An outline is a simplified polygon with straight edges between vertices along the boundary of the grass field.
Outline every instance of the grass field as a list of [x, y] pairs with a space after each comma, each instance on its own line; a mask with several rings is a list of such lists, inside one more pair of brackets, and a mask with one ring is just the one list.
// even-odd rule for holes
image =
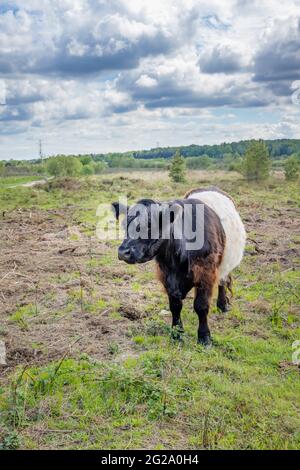
[[[174, 185], [164, 173], [137, 172], [86, 178], [56, 180], [41, 186], [8, 188], [24, 181], [0, 182], [0, 242], [1, 246], [0, 285], [0, 341], [4, 341], [7, 352], [7, 366], [0, 366], [0, 448], [49, 449], [300, 449], [300, 369], [292, 360], [293, 342], [300, 339], [300, 229], [300, 202], [299, 183], [286, 183], [278, 173], [263, 185], [248, 184], [235, 173], [194, 171], [188, 175], [188, 183]], [[234, 274], [234, 294], [231, 311], [221, 315], [213, 304], [209, 320], [215, 346], [208, 350], [196, 345], [197, 315], [192, 311], [193, 293], [185, 302], [183, 316], [186, 331], [183, 345], [172, 342], [170, 335], [170, 315], [167, 308], [167, 299], [155, 278], [154, 264], [128, 266], [117, 260], [117, 241], [99, 241], [95, 234], [97, 204], [117, 200], [120, 194], [127, 194], [131, 202], [143, 196], [166, 200], [181, 197], [190, 187], [203, 187], [211, 184], [219, 186], [234, 198], [245, 223], [249, 237], [244, 260]]]

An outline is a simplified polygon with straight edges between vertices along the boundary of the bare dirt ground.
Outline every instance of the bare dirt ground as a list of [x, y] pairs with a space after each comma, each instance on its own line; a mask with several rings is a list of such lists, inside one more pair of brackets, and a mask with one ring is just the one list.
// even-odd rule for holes
[[[87, 261], [103, 257], [108, 250], [106, 245], [83, 235], [77, 227], [68, 224], [66, 210], [35, 211], [25, 210], [10, 212], [0, 223], [1, 253], [0, 286], [1, 312], [1, 322], [6, 334], [4, 338], [7, 351], [7, 370], [18, 364], [40, 364], [60, 358], [67, 351], [69, 346], [73, 344], [72, 353], [83, 352], [97, 358], [109, 356], [109, 344], [117, 342], [124, 354], [130, 347], [130, 342], [125, 333], [133, 320], [137, 321], [142, 313], [137, 307], [137, 299], [131, 298], [129, 302], [124, 293], [124, 284], [131, 278], [126, 272], [126, 266], [119, 265], [117, 272], [113, 266], [97, 268], [96, 272], [87, 268]], [[118, 310], [122, 317], [114, 320], [110, 315], [113, 309], [110, 305], [99, 307], [97, 313], [89, 313], [86, 303], [88, 298], [95, 292], [94, 300], [101, 299], [102, 303], [111, 301], [111, 289], [110, 280], [116, 276], [122, 280], [122, 284], [115, 286], [114, 295], [120, 302]], [[23, 307], [31, 304], [32, 314], [25, 321], [13, 319], [12, 315]], [[75, 294], [77, 301], [69, 309], [70, 300]]]
[[[248, 234], [248, 242], [254, 246], [254, 252], [251, 254], [255, 256], [259, 255], [257, 262], [261, 265], [272, 262], [278, 262], [283, 265], [292, 269], [298, 267], [300, 263], [300, 241], [293, 240], [293, 236], [300, 233], [300, 209], [293, 207], [282, 207], [270, 209], [263, 208], [260, 204], [248, 204], [244, 201], [243, 206], [244, 215], [247, 208], [249, 214], [242, 217]], [[251, 237], [251, 232], [255, 232], [254, 237]]]

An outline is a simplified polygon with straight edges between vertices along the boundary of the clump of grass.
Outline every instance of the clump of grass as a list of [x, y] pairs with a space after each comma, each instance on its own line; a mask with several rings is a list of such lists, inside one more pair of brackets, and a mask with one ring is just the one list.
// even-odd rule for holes
[[145, 338], [142, 336], [135, 336], [133, 339], [134, 343], [137, 345], [143, 345], [145, 342]]
[[31, 304], [29, 304], [29, 305], [21, 307], [13, 314], [10, 316], [10, 320], [13, 322], [17, 323], [20, 327], [20, 328], [24, 330], [28, 330], [29, 327], [27, 319], [31, 317], [36, 315], [37, 313], [36, 307]]
[[166, 324], [164, 320], [157, 315], [158, 316], [153, 316], [145, 321], [144, 326], [144, 330], [147, 335], [151, 336], [170, 335], [171, 337], [172, 331], [172, 330], [170, 326]]
[[140, 292], [143, 288], [143, 287], [140, 282], [135, 281], [131, 283], [131, 287], [134, 292]]
[[282, 328], [283, 324], [283, 318], [280, 306], [276, 304], [273, 304], [272, 308], [272, 312], [270, 316], [269, 317], [271, 322], [274, 327], [278, 328]]
[[19, 448], [20, 446], [20, 438], [19, 434], [15, 431], [5, 431], [4, 429], [0, 435], [0, 450], [15, 450]]
[[110, 342], [112, 343], [109, 343], [108, 347], [108, 351], [110, 355], [114, 356], [114, 355], [118, 354], [118, 353], [120, 349], [118, 343], [114, 342]]

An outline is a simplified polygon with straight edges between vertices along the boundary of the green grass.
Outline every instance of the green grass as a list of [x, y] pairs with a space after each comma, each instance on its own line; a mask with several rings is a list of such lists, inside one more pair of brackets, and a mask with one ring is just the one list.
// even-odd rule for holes
[[[296, 384], [298, 379], [297, 372], [279, 373], [278, 362], [289, 357], [290, 353], [277, 338], [267, 341], [228, 333], [217, 337], [215, 347], [208, 351], [195, 347], [194, 338], [188, 337], [182, 348], [173, 343], [166, 334], [158, 337], [160, 341], [153, 341], [153, 337], [139, 337], [137, 346], [146, 345], [147, 350], [141, 352], [138, 358], [129, 358], [121, 364], [95, 363], [92, 358], [84, 357], [78, 360], [66, 359], [61, 363], [39, 368], [32, 368], [18, 375], [10, 396], [1, 398], [6, 425], [16, 429], [25, 429], [23, 445], [27, 448], [35, 445], [27, 439], [25, 430], [38, 425], [56, 431], [45, 435], [44, 446], [58, 446], [59, 430], [65, 430], [63, 446], [75, 448], [117, 448], [158, 447], [160, 442], [164, 443], [162, 448], [176, 447], [176, 436], [184, 441], [187, 448], [231, 449], [262, 449], [271, 448], [296, 449], [299, 445], [299, 416], [297, 412], [299, 393]], [[118, 351], [118, 347], [112, 344], [110, 354], [115, 355]]]
[[[193, 297], [188, 298], [183, 308], [184, 342], [179, 344], [171, 338], [169, 319], [165, 314], [166, 298], [158, 287], [153, 288], [154, 276], [151, 269], [117, 264], [115, 253], [117, 243], [111, 243], [100, 257], [87, 260], [87, 270], [92, 270], [93, 276], [99, 276], [99, 287], [105, 280], [104, 297], [86, 287], [70, 289], [68, 305], [57, 314], [63, 315], [69, 309], [70, 313], [83, 302], [84, 312], [99, 318], [107, 310], [108, 320], [123, 326], [120, 306], [124, 298], [133, 307], [137, 306], [146, 314], [141, 321], [131, 321], [126, 331], [120, 331], [130, 340], [131, 350], [125, 352], [115, 336], [106, 347], [107, 357], [97, 360], [83, 352], [63, 355], [59, 361], [28, 367], [16, 366], [0, 390], [0, 400], [2, 448], [127, 449], [143, 448], [172, 449], [300, 449], [300, 404], [299, 369], [292, 364], [293, 342], [300, 339], [299, 302], [299, 261], [286, 255], [289, 265], [266, 259], [260, 264], [250, 241], [242, 264], [235, 274], [234, 298], [231, 311], [225, 316], [212, 307], [210, 322], [214, 343], [210, 350], [196, 345], [197, 318], [192, 309]], [[190, 173], [190, 184], [172, 186], [165, 178], [136, 184], [134, 175], [122, 181], [118, 176], [80, 179], [80, 190], [56, 188], [48, 192], [43, 189], [22, 188], [6, 191], [0, 190], [0, 207], [10, 211], [19, 207], [45, 209], [75, 206], [71, 221], [81, 229], [92, 234], [96, 223], [96, 207], [99, 202], [110, 202], [118, 197], [118, 191], [128, 192], [132, 201], [144, 196], [169, 199], [184, 193], [188, 186], [203, 186], [200, 173]], [[209, 183], [218, 185], [231, 194], [239, 205], [243, 218], [256, 214], [264, 220], [278, 217], [276, 210], [297, 209], [300, 201], [298, 184], [273, 179], [262, 185], [250, 185], [227, 174], [217, 175], [212, 174]], [[251, 225], [251, 238], [261, 231], [260, 238], [267, 246], [275, 240], [281, 247], [285, 242], [274, 232], [260, 230], [259, 223]], [[17, 310], [10, 319], [14, 325], [25, 328], [34, 309], [30, 305]], [[52, 282], [64, 283], [79, 277], [75, 267], [73, 272], [52, 277]], [[288, 248], [295, 248], [300, 238], [291, 232]], [[123, 299], [116, 295], [116, 286], [123, 285]], [[284, 212], [283, 221], [289, 221], [292, 213]], [[125, 282], [121, 276], [126, 272]]]

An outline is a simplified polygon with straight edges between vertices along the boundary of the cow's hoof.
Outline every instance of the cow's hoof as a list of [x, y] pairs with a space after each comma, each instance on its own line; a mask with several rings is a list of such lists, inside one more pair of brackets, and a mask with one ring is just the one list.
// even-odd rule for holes
[[218, 304], [217, 306], [218, 310], [222, 313], [226, 313], [226, 312], [230, 311], [230, 305], [228, 304]]
[[208, 348], [212, 347], [212, 340], [210, 335], [206, 335], [203, 337], [198, 338], [198, 343], [206, 348]]
[[180, 330], [176, 327], [172, 329], [171, 334], [171, 339], [178, 342], [183, 342], [183, 338], [184, 332], [181, 328]]

